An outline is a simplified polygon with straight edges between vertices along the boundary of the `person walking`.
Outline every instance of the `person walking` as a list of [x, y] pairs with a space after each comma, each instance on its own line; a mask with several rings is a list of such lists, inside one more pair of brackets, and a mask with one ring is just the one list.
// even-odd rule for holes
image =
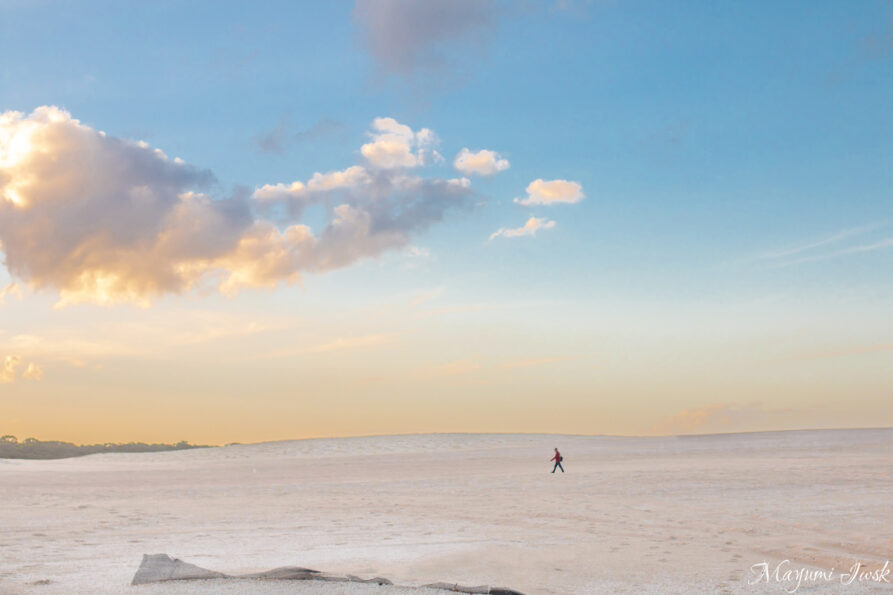
[[553, 457], [550, 461], [555, 461], [555, 465], [553, 467], [552, 473], [555, 473], [556, 469], [560, 468], [563, 474], [564, 472], [563, 466], [561, 464], [563, 457], [557, 448], [555, 448], [555, 453]]

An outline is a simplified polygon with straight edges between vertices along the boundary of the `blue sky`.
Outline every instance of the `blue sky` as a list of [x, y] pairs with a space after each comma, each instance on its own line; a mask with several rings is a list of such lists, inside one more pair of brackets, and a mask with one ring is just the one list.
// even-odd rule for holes
[[[631, 412], [605, 422], [614, 403], [579, 404], [584, 426], [553, 420], [540, 427], [523, 415], [502, 429], [624, 432], [788, 427], [767, 402], [781, 399], [787, 408], [808, 407], [809, 400], [783, 396], [822, 384], [834, 353], [850, 353], [835, 379], [859, 377], [866, 386], [827, 394], [810, 424], [833, 426], [848, 397], [874, 404], [889, 380], [893, 247], [893, 5], [889, 2], [459, 2], [448, 19], [404, 0], [363, 3], [237, 2], [59, 2], [0, 0], [0, 110], [28, 114], [41, 105], [57, 106], [93, 130], [156, 147], [216, 177], [207, 193], [216, 200], [361, 164], [374, 118], [390, 117], [416, 131], [427, 128], [437, 133], [442, 159], [418, 174], [426, 179], [454, 178], [453, 157], [464, 147], [496, 151], [512, 165], [492, 177], [471, 176], [473, 193], [465, 205], [411, 232], [409, 247], [390, 249], [324, 272], [301, 271], [301, 282], [222, 297], [207, 291], [164, 291], [152, 297], [151, 317], [212, 308], [234, 316], [312, 314], [335, 338], [388, 335], [347, 314], [379, 304], [426, 295], [450, 313], [450, 332], [426, 321], [414, 330], [418, 349], [445, 365], [464, 360], [463, 349], [483, 330], [502, 339], [475, 356], [492, 359], [523, 340], [544, 348], [511, 356], [532, 361], [567, 356], [570, 391], [612, 401], [629, 390], [652, 415], [636, 423]], [[0, 313], [2, 355], [35, 360], [44, 373], [40, 383], [9, 382], [0, 391], [47, 391], [55, 373], [61, 387], [65, 357], [48, 335], [75, 335], [81, 318], [97, 323], [150, 316], [145, 308], [83, 304], [52, 310], [64, 288], [2, 270], [24, 298], [7, 297]], [[735, 398], [717, 397], [713, 384], [686, 398], [683, 370], [732, 344], [753, 356], [770, 344], [780, 358], [833, 354], [784, 377], [750, 372]], [[514, 202], [536, 178], [579, 183], [586, 198], [576, 203], [526, 207]], [[423, 424], [408, 418], [403, 424], [326, 424], [335, 433], [489, 428], [461, 423]], [[532, 216], [556, 222], [532, 236], [488, 238], [500, 228], [519, 228]], [[637, 380], [663, 365], [670, 370], [673, 399]], [[15, 405], [7, 415], [45, 432], [25, 405]], [[318, 235], [327, 220], [319, 205], [302, 219]], [[391, 23], [384, 38], [390, 55], [368, 42], [381, 22]], [[605, 364], [603, 352], [633, 354], [630, 368]], [[39, 335], [27, 321], [45, 328], [44, 348], [13, 338]], [[79, 381], [86, 391], [107, 382], [99, 372]], [[414, 374], [390, 361], [380, 364], [396, 377]], [[709, 371], [719, 376], [735, 356], [728, 354]], [[205, 364], [194, 363], [189, 377], [208, 376]], [[358, 370], [364, 366], [361, 352], [343, 366]], [[884, 424], [893, 423], [893, 408], [878, 413]], [[868, 417], [853, 416], [843, 424], [869, 424]], [[610, 383], [591, 371], [608, 367]], [[715, 411], [739, 412], [723, 423]], [[513, 391], [512, 378], [492, 390]], [[182, 394], [212, 390], [200, 383]], [[290, 336], [269, 338], [282, 345], [296, 338]], [[547, 387], [553, 372], [538, 376]], [[684, 352], [690, 363], [673, 363]]]

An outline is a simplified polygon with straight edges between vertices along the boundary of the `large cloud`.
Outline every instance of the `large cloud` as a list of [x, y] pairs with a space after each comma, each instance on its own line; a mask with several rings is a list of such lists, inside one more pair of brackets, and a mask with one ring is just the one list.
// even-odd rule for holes
[[[211, 199], [206, 193], [214, 177], [146, 145], [113, 138], [80, 123], [62, 109], [41, 106], [29, 116], [16, 112], [0, 113], [0, 240], [9, 272], [33, 288], [58, 288], [62, 302], [145, 302], [154, 295], [186, 291], [201, 284], [215, 284], [222, 292], [294, 281], [302, 271], [326, 271], [409, 243], [411, 234], [440, 219], [447, 208], [460, 204], [470, 192], [468, 180], [428, 179], [409, 175], [374, 153], [368, 165], [313, 176], [309, 181], [261, 187], [252, 197], [238, 195], [224, 199]], [[425, 162], [435, 135], [424, 129], [417, 133], [390, 119], [375, 120], [372, 143], [406, 141], [415, 168]], [[299, 220], [308, 204], [324, 204], [331, 217], [318, 235]], [[285, 218], [275, 222], [255, 215], [257, 210]]]
[[491, 0], [356, 0], [354, 15], [361, 29], [361, 41], [383, 71], [403, 75], [411, 75], [420, 71], [438, 69], [448, 64], [453, 56], [484, 48], [495, 27], [497, 12], [496, 3]]

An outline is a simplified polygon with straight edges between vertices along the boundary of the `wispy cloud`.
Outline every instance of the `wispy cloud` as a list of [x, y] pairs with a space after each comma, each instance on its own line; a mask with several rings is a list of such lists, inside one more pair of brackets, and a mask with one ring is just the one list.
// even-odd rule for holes
[[255, 139], [256, 144], [259, 151], [267, 153], [282, 154], [292, 143], [310, 142], [337, 135], [343, 132], [345, 127], [342, 123], [326, 118], [319, 120], [312, 126], [304, 130], [294, 131], [287, 119], [283, 118], [274, 128], [263, 133]]
[[751, 263], [760, 263], [769, 268], [784, 268], [812, 262], [817, 262], [854, 254], [874, 252], [893, 246], [893, 237], [887, 237], [871, 242], [841, 247], [840, 244], [850, 239], [865, 235], [871, 232], [885, 227], [887, 223], [879, 222], [857, 227], [844, 229], [826, 237], [785, 248], [768, 251], [743, 261]]
[[459, 376], [463, 376], [479, 372], [482, 368], [482, 364], [479, 359], [473, 357], [453, 361], [433, 366], [422, 370], [413, 376], [413, 380], [420, 381], [428, 380], [438, 378], [446, 378]]
[[416, 308], [424, 304], [428, 303], [437, 299], [443, 295], [446, 289], [445, 287], [440, 287], [433, 290], [422, 293], [413, 297], [409, 304], [409, 308]]
[[782, 358], [776, 361], [788, 362], [813, 360], [818, 359], [825, 359], [854, 356], [886, 352], [893, 352], [893, 343], [852, 347], [845, 349], [832, 350], [808, 352]]
[[893, 237], [889, 237], [872, 243], [853, 246], [828, 253], [812, 256], [808, 256], [785, 262], [775, 264], [770, 268], [784, 268], [797, 265], [802, 264], [827, 260], [849, 255], [872, 252], [893, 247]]
[[756, 257], [757, 260], [776, 260], [800, 254], [818, 248], [833, 244], [848, 238], [866, 233], [881, 226], [877, 223], [846, 229], [824, 238], [804, 244], [784, 249], [767, 252]]
[[9, 283], [0, 290], [0, 304], [5, 303], [5, 298], [10, 295], [15, 296], [20, 300], [22, 299], [22, 293], [21, 288], [19, 284], [15, 282]]
[[0, 338], [0, 354], [4, 351], [34, 358], [41, 362], [57, 362], [68, 366], [85, 367], [113, 359], [155, 357], [161, 353], [173, 357], [202, 346], [220, 346], [230, 341], [239, 341], [268, 332], [282, 332], [294, 327], [296, 323], [294, 319], [287, 317], [237, 315], [223, 312], [183, 310], [174, 315], [142, 316], [139, 322], [119, 322], [95, 325], [87, 337], [76, 329], [59, 327], [41, 332], [22, 333]]
[[696, 434], [753, 430], [758, 428], [765, 429], [775, 424], [788, 425], [791, 418], [798, 415], [799, 409], [771, 409], [760, 403], [750, 403], [742, 405], [720, 403], [701, 407], [684, 409], [673, 415], [666, 418], [651, 428], [651, 432], [657, 434]]
[[490, 235], [489, 240], [492, 240], [498, 237], [513, 238], [527, 236], [535, 236], [538, 231], [542, 229], [552, 229], [555, 225], [555, 221], [542, 218], [530, 217], [526, 223], [522, 226], [517, 228], [501, 228]]
[[451, 315], [485, 311], [498, 309], [500, 307], [490, 304], [467, 304], [463, 305], [447, 306], [436, 308], [421, 309], [410, 318], [416, 320]]
[[555, 356], [551, 357], [533, 358], [516, 360], [503, 363], [501, 367], [505, 369], [513, 369], [533, 367], [557, 363], [579, 360], [583, 356]]
[[395, 333], [389, 333], [347, 337], [341, 337], [308, 346], [300, 346], [288, 349], [273, 351], [257, 356], [261, 359], [270, 359], [337, 352], [371, 348], [393, 343], [401, 336]]
[[23, 379], [35, 380], [40, 381], [43, 377], [43, 370], [36, 363], [30, 362], [22, 375]]

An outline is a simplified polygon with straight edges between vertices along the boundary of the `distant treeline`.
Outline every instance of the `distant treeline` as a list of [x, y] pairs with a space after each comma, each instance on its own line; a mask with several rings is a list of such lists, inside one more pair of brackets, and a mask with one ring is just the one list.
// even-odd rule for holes
[[129, 452], [130, 453], [181, 450], [208, 447], [199, 445], [192, 445], [184, 441], [173, 444], [157, 444], [135, 443], [118, 444], [110, 443], [90, 445], [77, 445], [70, 443], [58, 441], [41, 441], [29, 437], [20, 443], [14, 435], [0, 436], [0, 458], [23, 459], [54, 459], [81, 456], [97, 453]]

